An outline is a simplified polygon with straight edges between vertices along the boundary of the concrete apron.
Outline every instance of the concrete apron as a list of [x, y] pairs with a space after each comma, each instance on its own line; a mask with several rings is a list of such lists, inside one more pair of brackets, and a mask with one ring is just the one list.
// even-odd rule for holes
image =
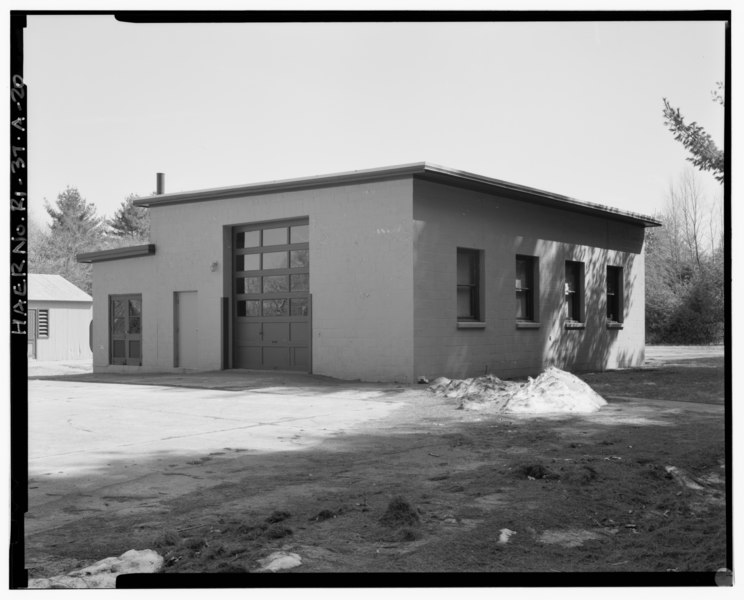
[[244, 469], [234, 459], [257, 453], [300, 450], [385, 417], [403, 405], [400, 389], [370, 385], [266, 387], [256, 390], [228, 391], [224, 390], [35, 380], [29, 382], [29, 508], [25, 529], [30, 535], [98, 512], [102, 518], [112, 513], [165, 512], [161, 502], [189, 492], [224, 482], [231, 474]]

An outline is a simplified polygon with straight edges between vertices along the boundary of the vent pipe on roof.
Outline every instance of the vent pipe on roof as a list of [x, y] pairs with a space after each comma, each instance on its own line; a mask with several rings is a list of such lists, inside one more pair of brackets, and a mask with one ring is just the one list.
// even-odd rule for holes
[[165, 193], [164, 187], [165, 187], [165, 173], [157, 173], [156, 176], [157, 180], [156, 187], [156, 194], [161, 195]]

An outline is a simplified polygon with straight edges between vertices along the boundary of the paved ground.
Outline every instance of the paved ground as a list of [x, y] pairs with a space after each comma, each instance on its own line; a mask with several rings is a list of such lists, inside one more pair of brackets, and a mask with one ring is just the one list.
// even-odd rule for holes
[[[335, 435], [344, 434], [384, 417], [402, 405], [396, 398], [406, 391], [392, 386], [328, 385], [318, 378], [304, 385], [292, 380], [295, 376], [266, 375], [258, 390], [232, 391], [211, 389], [44, 380], [29, 380], [29, 514], [26, 530], [31, 533], [60, 524], [75, 517], [69, 506], [80, 506], [82, 496], [97, 504], [106, 495], [132, 495], [154, 486], [166, 497], [182, 494], [194, 486], [194, 478], [162, 476], [162, 468], [188, 457], [305, 449]], [[210, 465], [199, 464], [202, 477]], [[297, 375], [296, 380], [312, 379]], [[287, 385], [269, 385], [283, 382]]]
[[82, 374], [92, 372], [92, 359], [80, 360], [52, 361], [44, 361], [32, 359], [28, 359], [28, 377], [58, 376], [62, 376]]

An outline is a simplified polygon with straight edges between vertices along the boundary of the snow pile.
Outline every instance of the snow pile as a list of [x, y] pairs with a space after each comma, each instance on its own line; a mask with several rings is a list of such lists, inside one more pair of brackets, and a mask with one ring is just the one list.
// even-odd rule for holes
[[473, 404], [472, 409], [476, 410], [489, 404], [492, 409], [501, 409], [518, 385], [512, 382], [506, 382], [492, 375], [487, 375], [482, 377], [459, 380], [452, 380], [442, 377], [435, 379], [428, 389], [437, 394], [452, 399], [459, 399]]
[[97, 562], [88, 567], [70, 572], [69, 574], [47, 578], [29, 579], [28, 588], [115, 588], [117, 576], [122, 574], [137, 573], [151, 573], [158, 572], [162, 567], [165, 559], [156, 552], [148, 549], [143, 551], [130, 550], [118, 557], [110, 557]]
[[560, 412], [565, 413], [586, 413], [595, 412], [605, 405], [606, 401], [582, 380], [569, 373], [551, 366], [535, 379], [529, 378], [526, 383], [510, 382], [503, 381], [492, 375], [462, 380], [436, 379], [428, 389], [433, 392], [444, 397], [461, 400], [460, 409], [494, 412], [539, 414]]
[[510, 399], [507, 407], [509, 412], [543, 413], [552, 412], [583, 413], [595, 412], [608, 403], [588, 385], [576, 376], [551, 366], [535, 379], [529, 379]]
[[301, 565], [302, 563], [300, 556], [296, 553], [274, 552], [267, 557], [258, 561], [262, 571], [266, 571], [275, 572], [280, 570], [291, 569]]

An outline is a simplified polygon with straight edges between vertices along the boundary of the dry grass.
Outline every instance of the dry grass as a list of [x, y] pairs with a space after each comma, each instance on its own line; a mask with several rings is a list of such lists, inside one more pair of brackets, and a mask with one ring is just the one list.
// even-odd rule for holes
[[579, 376], [600, 394], [610, 396], [614, 395], [672, 401], [723, 404], [724, 398], [724, 367], [723, 358], [701, 358], [677, 361], [649, 368], [620, 370], [601, 373], [580, 374]]

